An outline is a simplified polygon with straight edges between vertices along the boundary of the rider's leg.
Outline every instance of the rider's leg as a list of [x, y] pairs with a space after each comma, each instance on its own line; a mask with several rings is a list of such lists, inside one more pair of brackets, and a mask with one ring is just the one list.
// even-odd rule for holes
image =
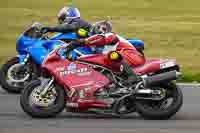
[[137, 74], [133, 71], [133, 67], [136, 67], [144, 64], [145, 62], [145, 57], [136, 51], [135, 51], [128, 50], [124, 52], [123, 55], [123, 59], [125, 59], [121, 61], [122, 67], [122, 72], [127, 78], [126, 83], [131, 84], [138, 81], [139, 80]]
[[138, 77], [136, 73], [133, 71], [131, 66], [125, 61], [121, 61], [120, 72], [121, 70], [121, 75], [126, 78], [124, 79], [127, 81], [123, 82], [129, 84], [134, 83], [138, 81]]

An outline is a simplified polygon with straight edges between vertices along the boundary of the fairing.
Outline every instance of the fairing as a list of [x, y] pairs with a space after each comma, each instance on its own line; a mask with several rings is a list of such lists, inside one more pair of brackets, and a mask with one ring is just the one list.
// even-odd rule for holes
[[82, 64], [76, 61], [77, 62], [71, 62], [65, 59], [61, 59], [56, 53], [59, 51], [50, 53], [48, 56], [45, 60], [42, 66], [42, 68], [48, 70], [49, 74], [53, 76], [57, 83], [63, 86], [67, 94], [67, 99], [68, 99], [66, 104], [72, 108], [75, 106], [79, 109], [82, 110], [86, 110], [91, 107], [105, 107], [108, 105], [102, 101], [97, 100], [94, 95], [97, 90], [102, 88], [105, 89], [105, 88], [109, 83], [110, 82], [105, 76], [98, 72], [93, 69], [87, 65]]
[[55, 48], [59, 46], [65, 45], [64, 44], [64, 43], [60, 41], [56, 40], [48, 40], [36, 39], [27, 37], [22, 34], [17, 40], [17, 47], [16, 47], [18, 54], [19, 59], [20, 57], [20, 63], [23, 63], [27, 55], [28, 55], [34, 60], [36, 64], [42, 64], [43, 61], [47, 54]]
[[60, 33], [55, 35], [50, 39], [53, 40], [74, 40], [79, 38], [76, 33], [71, 32], [69, 33]]

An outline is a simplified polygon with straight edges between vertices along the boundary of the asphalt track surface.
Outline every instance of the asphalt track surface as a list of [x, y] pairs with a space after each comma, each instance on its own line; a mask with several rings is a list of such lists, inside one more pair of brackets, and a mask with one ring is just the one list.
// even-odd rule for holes
[[121, 118], [117, 117], [89, 114], [75, 114], [63, 112], [62, 114], [55, 118], [47, 119], [33, 119], [24, 113], [21, 109], [19, 103], [19, 95], [12, 95], [7, 93], [0, 89], [0, 133], [53, 133], [115, 133], [150, 133], [159, 133], [157, 132], [166, 133], [200, 133], [200, 87], [196, 86], [181, 86], [183, 91], [184, 97], [184, 103], [182, 109], [174, 117], [169, 120], [159, 120], [155, 121], [149, 120], [144, 120], [136, 114], [132, 114]]

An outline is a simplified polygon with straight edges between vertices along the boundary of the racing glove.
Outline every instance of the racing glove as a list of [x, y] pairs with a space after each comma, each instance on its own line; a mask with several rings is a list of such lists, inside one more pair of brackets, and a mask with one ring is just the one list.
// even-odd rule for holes
[[45, 34], [50, 31], [51, 28], [49, 27], [42, 27], [40, 32], [43, 34]]
[[67, 54], [72, 50], [80, 46], [83, 46], [85, 43], [85, 39], [76, 39], [78, 40], [71, 41], [65, 48], [65, 53]]

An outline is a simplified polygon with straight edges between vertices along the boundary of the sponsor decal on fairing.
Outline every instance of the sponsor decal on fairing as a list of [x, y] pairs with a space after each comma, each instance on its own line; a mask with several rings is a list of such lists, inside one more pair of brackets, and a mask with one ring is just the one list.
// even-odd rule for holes
[[87, 67], [83, 68], [81, 68], [77, 69], [77, 67], [75, 63], [71, 63], [67, 66], [67, 70], [61, 71], [60, 72], [60, 76], [64, 76], [72, 74], [77, 74], [79, 76], [83, 76], [91, 74], [90, 73], [89, 69]]

